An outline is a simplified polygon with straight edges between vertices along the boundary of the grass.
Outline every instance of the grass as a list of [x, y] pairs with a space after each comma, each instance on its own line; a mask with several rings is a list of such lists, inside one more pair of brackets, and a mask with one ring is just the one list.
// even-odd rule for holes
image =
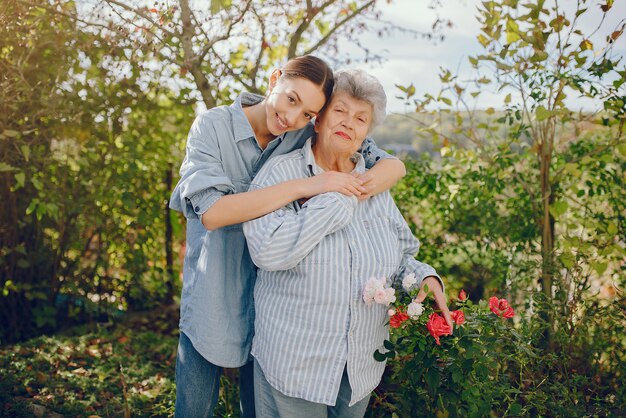
[[[20, 344], [0, 348], [0, 417], [29, 417], [37, 413], [77, 417], [99, 416], [104, 417], [136, 417], [173, 416], [175, 400], [175, 361], [178, 338], [178, 310], [173, 308], [135, 316], [120, 323], [103, 323], [73, 328], [63, 333], [52, 336], [42, 336]], [[236, 376], [226, 372], [216, 416], [238, 416], [238, 408], [233, 408], [237, 394]]]

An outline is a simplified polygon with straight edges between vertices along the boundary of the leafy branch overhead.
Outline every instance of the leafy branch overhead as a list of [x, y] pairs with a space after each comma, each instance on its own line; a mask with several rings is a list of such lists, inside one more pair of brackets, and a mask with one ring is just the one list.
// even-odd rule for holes
[[[207, 109], [231, 100], [235, 92], [243, 88], [256, 93], [263, 93], [265, 81], [269, 71], [294, 56], [314, 53], [321, 54], [334, 65], [354, 59], [345, 53], [338, 58], [338, 43], [343, 38], [361, 46], [364, 60], [374, 60], [383, 58], [359, 42], [359, 35], [372, 30], [382, 36], [395, 29], [403, 29], [390, 22], [381, 21], [376, 0], [308, 0], [304, 2], [286, 2], [278, 0], [250, 0], [238, 2], [213, 0], [209, 6], [184, 0], [167, 3], [158, 1], [150, 8], [142, 2], [126, 2], [118, 0], [84, 2], [72, 9], [68, 3], [46, 6], [49, 10], [73, 16], [80, 27], [100, 35], [101, 42], [117, 52], [117, 71], [122, 74], [127, 61], [141, 67], [145, 77], [160, 80], [168, 86], [179, 83], [187, 100], [202, 99]], [[429, 37], [433, 34], [413, 32], [417, 35]]]

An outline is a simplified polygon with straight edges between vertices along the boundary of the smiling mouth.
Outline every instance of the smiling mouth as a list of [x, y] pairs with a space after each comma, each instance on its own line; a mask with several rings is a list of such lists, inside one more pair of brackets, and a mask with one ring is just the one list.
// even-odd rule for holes
[[279, 126], [280, 127], [283, 129], [287, 129], [288, 127], [289, 126], [285, 123], [283, 121], [278, 115], [276, 115], [276, 119]]

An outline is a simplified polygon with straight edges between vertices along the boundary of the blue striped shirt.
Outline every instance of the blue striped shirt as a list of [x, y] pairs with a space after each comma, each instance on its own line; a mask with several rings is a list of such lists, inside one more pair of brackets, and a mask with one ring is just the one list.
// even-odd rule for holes
[[[350, 406], [367, 396], [380, 382], [385, 364], [374, 360], [373, 354], [388, 336], [387, 307], [377, 304], [366, 306], [362, 297], [365, 283], [371, 276], [397, 278], [414, 272], [419, 282], [428, 276], [438, 276], [432, 267], [414, 259], [420, 246], [396, 206], [388, 191], [360, 203], [355, 198], [336, 193], [327, 193], [313, 197], [301, 205], [297, 201], [266, 216], [244, 223], [244, 230], [252, 259], [259, 268], [254, 294], [256, 315], [252, 352], [272, 386], [286, 395], [328, 405], [335, 405], [344, 368], [346, 364], [352, 391]], [[301, 150], [272, 158], [260, 171], [250, 188], [262, 188], [288, 180], [316, 175], [322, 171], [315, 162], [310, 139]], [[356, 171], [363, 171], [365, 167], [361, 156], [355, 153]]]
[[[251, 180], [270, 156], [284, 154], [300, 148], [314, 131], [311, 124], [299, 131], [289, 132], [271, 141], [263, 151], [259, 145], [242, 107], [259, 103], [264, 97], [243, 92], [232, 105], [213, 108], [199, 115], [194, 122], [189, 133], [185, 157], [180, 169], [181, 177], [171, 196], [170, 208], [183, 212], [187, 219], [187, 239], [183, 273], [183, 284], [180, 312], [180, 328], [189, 338], [198, 352], [209, 361], [222, 367], [239, 367], [248, 361], [252, 342], [254, 311], [252, 295], [257, 270], [249, 256], [241, 223], [209, 231], [202, 224], [200, 216], [224, 195], [248, 191]], [[369, 167], [382, 158], [392, 158], [368, 139], [362, 148]]]

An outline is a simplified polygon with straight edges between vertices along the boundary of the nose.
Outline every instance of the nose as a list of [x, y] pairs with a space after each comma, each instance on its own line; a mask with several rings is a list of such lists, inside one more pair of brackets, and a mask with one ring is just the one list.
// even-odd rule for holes
[[293, 126], [297, 123], [299, 115], [300, 112], [292, 110], [292, 111], [287, 112], [285, 115], [285, 120], [289, 126]]
[[343, 114], [341, 119], [340, 122], [342, 126], [348, 129], [352, 129], [353, 127], [353, 120], [352, 116], [347, 113], [346, 113], [344, 114]]

